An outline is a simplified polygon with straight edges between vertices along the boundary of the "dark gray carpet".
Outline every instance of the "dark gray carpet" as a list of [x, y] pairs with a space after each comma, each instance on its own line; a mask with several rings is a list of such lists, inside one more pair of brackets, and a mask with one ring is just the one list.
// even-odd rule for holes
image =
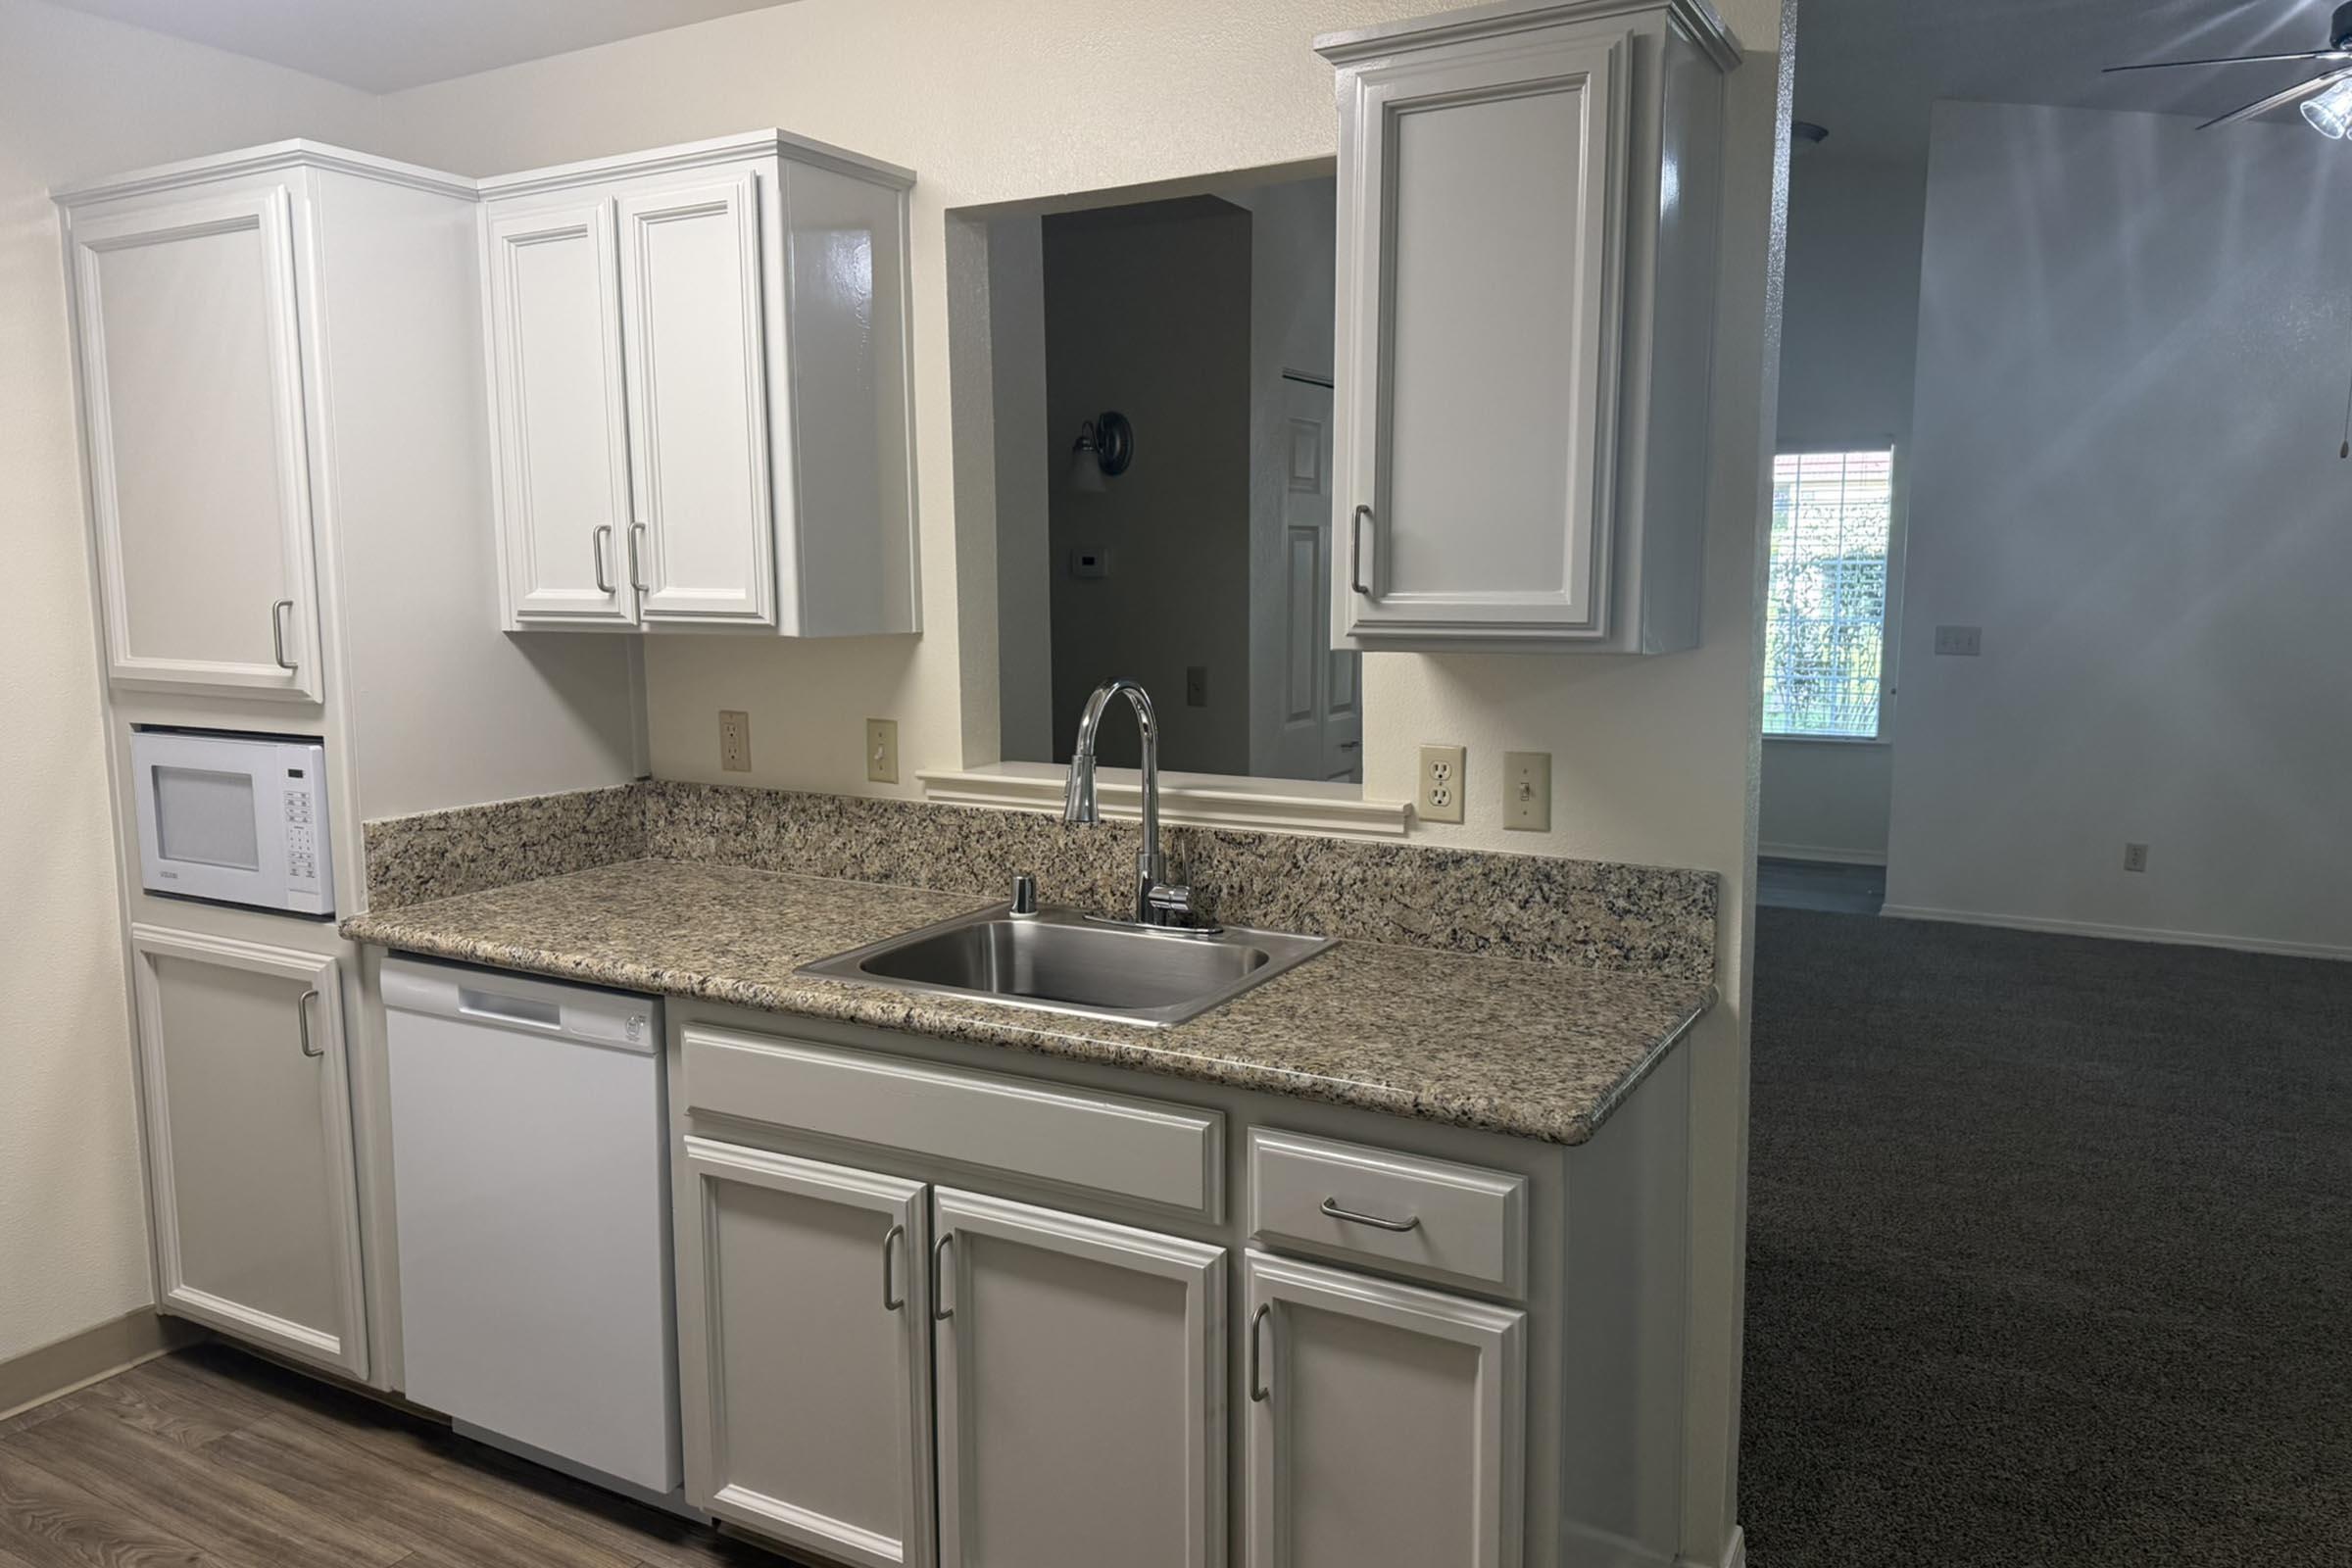
[[2352, 1564], [2352, 964], [1766, 908], [1756, 957], [1741, 1512], [1755, 1568], [2260, 1564], [2267, 1568]]

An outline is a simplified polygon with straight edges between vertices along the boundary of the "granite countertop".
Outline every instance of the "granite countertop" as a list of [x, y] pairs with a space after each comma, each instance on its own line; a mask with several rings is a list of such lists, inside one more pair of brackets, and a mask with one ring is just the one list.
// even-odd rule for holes
[[602, 985], [858, 1023], [1306, 1098], [1367, 1109], [1568, 1145], [1585, 1142], [1712, 1000], [1709, 986], [1692, 979], [1347, 941], [1207, 1014], [1170, 1028], [1150, 1028], [794, 974], [801, 964], [998, 902], [975, 896], [700, 863], [632, 860], [351, 917], [340, 924], [345, 937], [397, 950]]

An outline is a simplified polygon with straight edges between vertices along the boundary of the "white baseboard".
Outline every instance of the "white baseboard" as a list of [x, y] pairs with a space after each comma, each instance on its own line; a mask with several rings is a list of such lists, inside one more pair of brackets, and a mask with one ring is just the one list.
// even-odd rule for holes
[[1880, 910], [1884, 917], [1945, 922], [2118, 940], [2202, 947], [2292, 956], [2352, 961], [2352, 947], [2282, 942], [2220, 934], [2105, 924], [2092, 922], [1887, 904]]
[[0, 1420], [9, 1419], [200, 1338], [201, 1330], [159, 1316], [153, 1307], [140, 1307], [126, 1314], [0, 1363]]
[[1745, 1568], [1743, 1527], [1735, 1525], [1719, 1564], [1686, 1556], [1678, 1561], [1677, 1568]]
[[1886, 852], [1788, 844], [1758, 844], [1759, 858], [1884, 867], [1886, 863]]

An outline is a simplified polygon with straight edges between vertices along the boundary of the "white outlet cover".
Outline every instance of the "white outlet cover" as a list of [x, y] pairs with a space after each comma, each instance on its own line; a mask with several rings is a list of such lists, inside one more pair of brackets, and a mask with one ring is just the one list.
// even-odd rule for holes
[[1458, 746], [1425, 746], [1420, 749], [1416, 813], [1424, 821], [1443, 823], [1459, 823], [1463, 821], [1466, 757], [1465, 749]]

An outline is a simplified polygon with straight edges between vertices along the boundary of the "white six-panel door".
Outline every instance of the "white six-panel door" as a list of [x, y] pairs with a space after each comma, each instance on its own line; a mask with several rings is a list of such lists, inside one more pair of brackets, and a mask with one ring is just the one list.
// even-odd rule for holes
[[757, 185], [749, 171], [623, 196], [618, 201], [621, 307], [633, 502], [632, 554], [646, 622], [774, 623], [773, 523]]
[[945, 1568], [1213, 1568], [1226, 1560], [1224, 1251], [1220, 1248], [944, 1187], [934, 1191], [940, 1561]]
[[140, 925], [132, 928], [133, 972], [160, 1291], [165, 1307], [294, 1357], [364, 1379], [368, 1371], [350, 1091], [337, 959], [236, 940]]
[[1524, 1312], [1250, 1250], [1243, 1261], [1244, 1319], [1237, 1327], [1236, 1353], [1247, 1358], [1248, 1568], [1520, 1568], [1524, 1553]]
[[924, 1568], [933, 1561], [926, 1215], [921, 1183], [688, 1136], [680, 1222], [692, 1228], [693, 1246], [680, 1253], [700, 1263], [681, 1272], [681, 1312], [688, 1473], [710, 1511], [769, 1537], [861, 1568]]
[[612, 204], [608, 200], [494, 218], [486, 225], [486, 277], [501, 516], [510, 608], [518, 624], [631, 624], [638, 613], [626, 567], [630, 499]]
[[110, 675], [133, 684], [318, 701], [322, 693], [290, 196], [282, 186], [71, 220], [84, 419]]
[[1560, 641], [1605, 634], [1608, 613], [1628, 41], [1588, 36], [1540, 45], [1406, 59], [1346, 77], [1339, 285], [1344, 387], [1334, 627], [1343, 637]]

